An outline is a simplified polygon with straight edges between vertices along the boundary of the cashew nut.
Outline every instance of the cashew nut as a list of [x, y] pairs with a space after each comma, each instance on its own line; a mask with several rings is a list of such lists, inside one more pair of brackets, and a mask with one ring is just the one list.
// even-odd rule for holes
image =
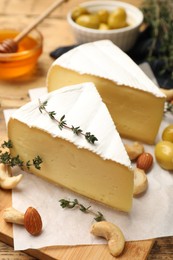
[[121, 254], [124, 248], [125, 244], [125, 239], [123, 234], [119, 227], [110, 222], [104, 221], [100, 221], [102, 222], [97, 222], [92, 225], [91, 229], [91, 233], [96, 236], [100, 236], [105, 238], [108, 241], [108, 245], [110, 252], [113, 256], [117, 256]]
[[17, 210], [11, 207], [7, 208], [4, 210], [3, 219], [7, 222], [17, 224], [24, 225], [24, 214]]
[[133, 193], [134, 197], [136, 195], [138, 195], [142, 193], [146, 190], [148, 186], [148, 182], [147, 177], [144, 171], [144, 170], [137, 168], [135, 168], [134, 173], [134, 188]]
[[161, 92], [165, 94], [166, 96], [166, 101], [170, 101], [173, 100], [173, 89], [166, 89], [160, 88]]
[[144, 147], [141, 143], [135, 142], [131, 145], [127, 144], [124, 145], [128, 155], [130, 159], [131, 160], [133, 160], [138, 159], [136, 158], [144, 152]]
[[9, 176], [11, 175], [10, 172], [10, 167], [7, 165], [1, 163], [0, 166], [0, 187], [2, 187], [4, 189], [12, 189], [17, 186], [17, 185], [21, 180], [23, 176], [24, 175], [20, 174], [16, 176]]

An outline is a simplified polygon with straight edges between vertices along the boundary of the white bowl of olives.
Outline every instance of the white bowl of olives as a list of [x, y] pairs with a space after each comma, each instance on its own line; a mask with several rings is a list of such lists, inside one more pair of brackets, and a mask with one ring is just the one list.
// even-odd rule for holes
[[77, 6], [72, 10], [68, 13], [67, 18], [68, 22], [73, 30], [77, 43], [82, 43], [95, 41], [105, 39], [109, 39], [124, 51], [127, 51], [131, 49], [135, 43], [138, 36], [140, 27], [143, 21], [143, 13], [136, 7], [130, 4], [122, 2], [116, 1], [90, 1], [88, 2], [84, 2]]

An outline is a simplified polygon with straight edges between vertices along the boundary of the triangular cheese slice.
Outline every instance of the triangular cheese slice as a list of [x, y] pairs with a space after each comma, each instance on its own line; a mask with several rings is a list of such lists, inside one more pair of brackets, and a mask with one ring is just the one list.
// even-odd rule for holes
[[89, 81], [94, 82], [114, 121], [120, 134], [125, 137], [136, 140], [140, 140], [150, 144], [154, 143], [163, 115], [165, 96], [159, 89], [143, 72], [132, 60], [132, 59], [109, 40], [104, 40], [100, 41], [83, 44], [77, 47], [64, 54], [53, 63], [48, 73], [47, 82], [48, 90], [49, 92], [67, 85], [70, 85]]
[[[93, 83], [84, 83], [77, 85], [63, 88], [45, 95], [38, 100], [35, 100], [23, 106], [14, 113], [8, 124], [8, 135], [13, 144], [13, 148], [11, 149], [12, 155], [19, 155], [24, 162], [31, 160], [38, 155], [43, 159], [41, 170], [36, 170], [33, 166], [29, 171], [54, 183], [65, 187], [75, 192], [117, 209], [125, 211], [129, 211], [132, 205], [133, 189], [133, 173], [131, 167], [131, 163], [111, 117], [105, 105], [102, 101]], [[60, 130], [58, 122], [50, 117], [47, 113], [54, 111], [54, 116], [58, 121], [65, 115], [66, 126], [71, 127], [79, 127], [85, 133], [89, 132], [95, 136], [98, 140], [93, 144], [89, 143], [83, 135], [76, 135], [72, 130], [65, 127]], [[46, 108], [48, 112], [39, 109], [39, 102], [43, 103], [47, 101]]]

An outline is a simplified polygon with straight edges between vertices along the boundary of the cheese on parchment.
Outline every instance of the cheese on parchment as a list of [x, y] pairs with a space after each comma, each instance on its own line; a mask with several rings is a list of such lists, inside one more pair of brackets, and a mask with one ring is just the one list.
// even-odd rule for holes
[[67, 85], [70, 85], [89, 81], [94, 83], [104, 102], [106, 104], [111, 115], [121, 136], [128, 138], [145, 142], [150, 144], [154, 143], [163, 115], [165, 97], [158, 88], [144, 73], [131, 59], [131, 58], [116, 46], [109, 40], [100, 41], [83, 44], [65, 53], [54, 62], [49, 70], [47, 78], [47, 86], [49, 92]]
[[105, 104], [104, 104], [93, 83], [88, 82], [76, 85], [65, 87], [47, 94], [40, 98], [41, 103], [47, 101], [46, 109], [50, 112], [55, 111], [55, 116], [58, 120], [65, 114], [65, 120], [68, 126], [80, 127], [84, 133], [89, 132], [95, 136], [99, 140], [91, 145], [85, 138], [85, 136], [75, 134], [70, 129], [64, 128], [60, 130], [56, 121], [51, 119], [45, 111], [39, 112], [39, 100], [35, 100], [23, 106], [14, 113], [8, 124], [8, 135], [13, 144], [11, 151], [12, 155], [20, 155], [21, 159], [25, 162], [34, 158], [38, 155], [42, 158], [43, 162], [40, 171], [31, 166], [31, 172], [55, 184], [60, 185], [80, 194], [117, 209], [125, 211], [129, 211], [132, 205], [133, 189], [133, 172], [131, 168], [131, 163], [112, 119]]

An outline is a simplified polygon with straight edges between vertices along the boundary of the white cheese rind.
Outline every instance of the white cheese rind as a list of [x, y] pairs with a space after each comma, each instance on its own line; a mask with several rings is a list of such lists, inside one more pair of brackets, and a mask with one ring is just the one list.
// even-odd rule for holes
[[102, 40], [100, 41], [83, 44], [75, 48], [64, 54], [56, 60], [54, 61], [53, 66], [59, 65], [64, 68], [73, 70], [81, 74], [88, 74], [108, 79], [116, 83], [120, 87], [123, 85], [138, 89], [142, 91], [148, 92], [157, 97], [164, 98], [165, 96], [159, 89], [145, 74], [133, 61], [132, 59], [119, 48], [112, 43], [111, 41], [107, 40]]
[[75, 144], [79, 148], [87, 149], [105, 159], [111, 160], [130, 168], [131, 167], [131, 163], [122, 142], [107, 108], [101, 99], [93, 83], [84, 83], [76, 85], [62, 88], [45, 95], [40, 98], [40, 102], [48, 101], [46, 108], [49, 111], [56, 111], [56, 118], [59, 119], [64, 115], [68, 126], [80, 126], [84, 133], [90, 132], [96, 136], [99, 140], [94, 145], [87, 142], [85, 137], [76, 135], [70, 130], [66, 129], [60, 130], [56, 121], [54, 121], [44, 112], [40, 114], [39, 107], [39, 101], [35, 100], [25, 105], [16, 111], [12, 116], [13, 119], [16, 119], [26, 124], [30, 127], [35, 127], [44, 131], [50, 134], [54, 137], [59, 137]]

